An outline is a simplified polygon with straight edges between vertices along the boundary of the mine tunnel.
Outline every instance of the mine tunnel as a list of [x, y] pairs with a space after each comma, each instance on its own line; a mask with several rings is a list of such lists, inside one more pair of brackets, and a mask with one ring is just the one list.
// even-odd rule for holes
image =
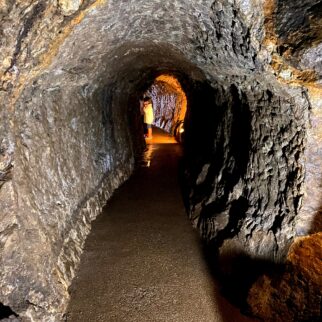
[[[1, 4], [0, 99], [0, 319], [16, 321], [88, 321], [87, 310], [95, 321], [303, 321], [319, 321], [321, 317], [321, 272], [322, 124], [321, 55], [321, 0], [253, 1], [243, 0], [171, 1], [61, 0], [53, 1], [5, 1]], [[173, 144], [148, 143], [143, 137], [140, 105], [142, 95], [152, 96], [157, 130]], [[148, 169], [139, 162], [148, 148], [153, 159]], [[105, 298], [114, 298], [118, 304], [107, 315]], [[144, 286], [129, 278], [138, 271], [134, 267], [140, 270]], [[177, 142], [174, 138], [179, 124], [184, 134]], [[86, 271], [94, 275], [82, 284], [82, 273]], [[76, 308], [74, 296], [79, 296], [82, 309]], [[169, 282], [159, 290], [157, 282], [163, 279]], [[147, 204], [149, 194], [154, 203], [153, 212]], [[87, 287], [82, 296], [76, 286]], [[126, 245], [125, 232], [133, 237]], [[96, 277], [105, 275], [103, 283]], [[149, 208], [154, 217], [148, 215]]]

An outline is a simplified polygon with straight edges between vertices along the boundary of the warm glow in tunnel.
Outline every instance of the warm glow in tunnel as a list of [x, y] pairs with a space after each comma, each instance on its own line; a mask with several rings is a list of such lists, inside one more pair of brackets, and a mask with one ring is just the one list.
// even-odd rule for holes
[[[155, 126], [163, 130], [176, 137], [179, 142], [183, 142], [184, 121], [187, 109], [187, 97], [181, 86], [180, 82], [174, 76], [167, 74], [163, 74], [157, 77], [156, 77], [152, 84], [145, 92], [143, 96], [151, 97], [153, 102], [154, 116], [154, 126]], [[166, 138], [166, 136], [157, 135], [158, 132], [156, 132], [157, 137], [155, 136], [153, 141], [154, 143], [159, 142], [175, 142], [170, 137]]]

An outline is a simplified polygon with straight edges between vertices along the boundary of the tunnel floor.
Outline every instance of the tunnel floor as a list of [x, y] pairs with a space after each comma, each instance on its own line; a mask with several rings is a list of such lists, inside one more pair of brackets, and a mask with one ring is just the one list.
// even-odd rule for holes
[[254, 321], [242, 315], [220, 295], [217, 285], [210, 273], [205, 260], [199, 238], [189, 222], [185, 213], [178, 181], [178, 165], [182, 148], [170, 137], [155, 128], [153, 140], [149, 140], [145, 160], [142, 165], [124, 185], [117, 190], [93, 225], [91, 233], [87, 239], [79, 270], [70, 289], [71, 299], [66, 316], [67, 321], [86, 321], [127, 322], [131, 321], [202, 322], [221, 321], [225, 322]]

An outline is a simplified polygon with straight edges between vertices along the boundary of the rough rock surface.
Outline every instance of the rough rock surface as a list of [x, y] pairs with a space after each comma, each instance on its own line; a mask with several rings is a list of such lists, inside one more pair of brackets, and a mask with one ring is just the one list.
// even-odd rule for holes
[[76, 12], [79, 8], [83, 1], [84, 0], [58, 0], [59, 5], [63, 14], [67, 16], [71, 15]]
[[[277, 85], [262, 91], [260, 82], [249, 83], [250, 91], [244, 90], [242, 84], [228, 88], [219, 88], [208, 94], [203, 103], [205, 116], [212, 113], [212, 118], [197, 118], [198, 111], [191, 109], [186, 133], [188, 161], [195, 160], [193, 172], [188, 173], [191, 188], [190, 197], [190, 217], [205, 239], [216, 240], [223, 253], [233, 247], [250, 256], [255, 253], [263, 259], [280, 260], [295, 234], [295, 225], [291, 224], [299, 210], [303, 193], [303, 153], [308, 115], [308, 104], [304, 94], [285, 95]], [[214, 146], [208, 149], [210, 142], [215, 142]]]
[[84, 240], [90, 229], [90, 222], [116, 187], [130, 175], [134, 164], [134, 158], [143, 148], [138, 99], [157, 76], [163, 74], [172, 75], [178, 79], [187, 97], [186, 138], [187, 167], [186, 171], [189, 215], [203, 237], [217, 242], [222, 254], [234, 249], [255, 257], [282, 260], [294, 236], [321, 230], [321, 169], [322, 123], [320, 50], [321, 46], [321, 1], [201, 0], [190, 1], [98, 0], [69, 1], [25, 0], [13, 1], [7, 0], [0, 3], [0, 33], [1, 39], [0, 62], [0, 258], [0, 301], [25, 318], [42, 321], [59, 320], [68, 300], [68, 287], [78, 263]]
[[169, 133], [174, 134], [175, 128], [184, 120], [187, 107], [187, 101], [186, 96], [178, 80], [172, 76], [168, 75], [160, 75], [146, 92], [145, 95], [151, 97], [153, 101], [154, 115], [154, 125], [158, 127], [163, 129]]
[[254, 284], [249, 293], [248, 302], [254, 315], [260, 318], [264, 321], [282, 321], [289, 322], [296, 321], [300, 322], [305, 321], [316, 322], [321, 320], [322, 298], [322, 233], [318, 233], [307, 237], [302, 237], [297, 239], [291, 247], [287, 257], [285, 272], [279, 276], [263, 276]]

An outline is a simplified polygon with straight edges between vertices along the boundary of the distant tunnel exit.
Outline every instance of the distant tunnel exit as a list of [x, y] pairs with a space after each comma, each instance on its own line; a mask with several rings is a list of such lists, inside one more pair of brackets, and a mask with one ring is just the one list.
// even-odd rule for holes
[[163, 74], [157, 77], [156, 77], [152, 84], [144, 93], [143, 97], [151, 97], [153, 103], [154, 115], [154, 125], [164, 130], [170, 134], [175, 135], [178, 128], [180, 127], [182, 133], [183, 129], [182, 125], [184, 120], [187, 109], [187, 97], [180, 83], [176, 77], [168, 74]]

